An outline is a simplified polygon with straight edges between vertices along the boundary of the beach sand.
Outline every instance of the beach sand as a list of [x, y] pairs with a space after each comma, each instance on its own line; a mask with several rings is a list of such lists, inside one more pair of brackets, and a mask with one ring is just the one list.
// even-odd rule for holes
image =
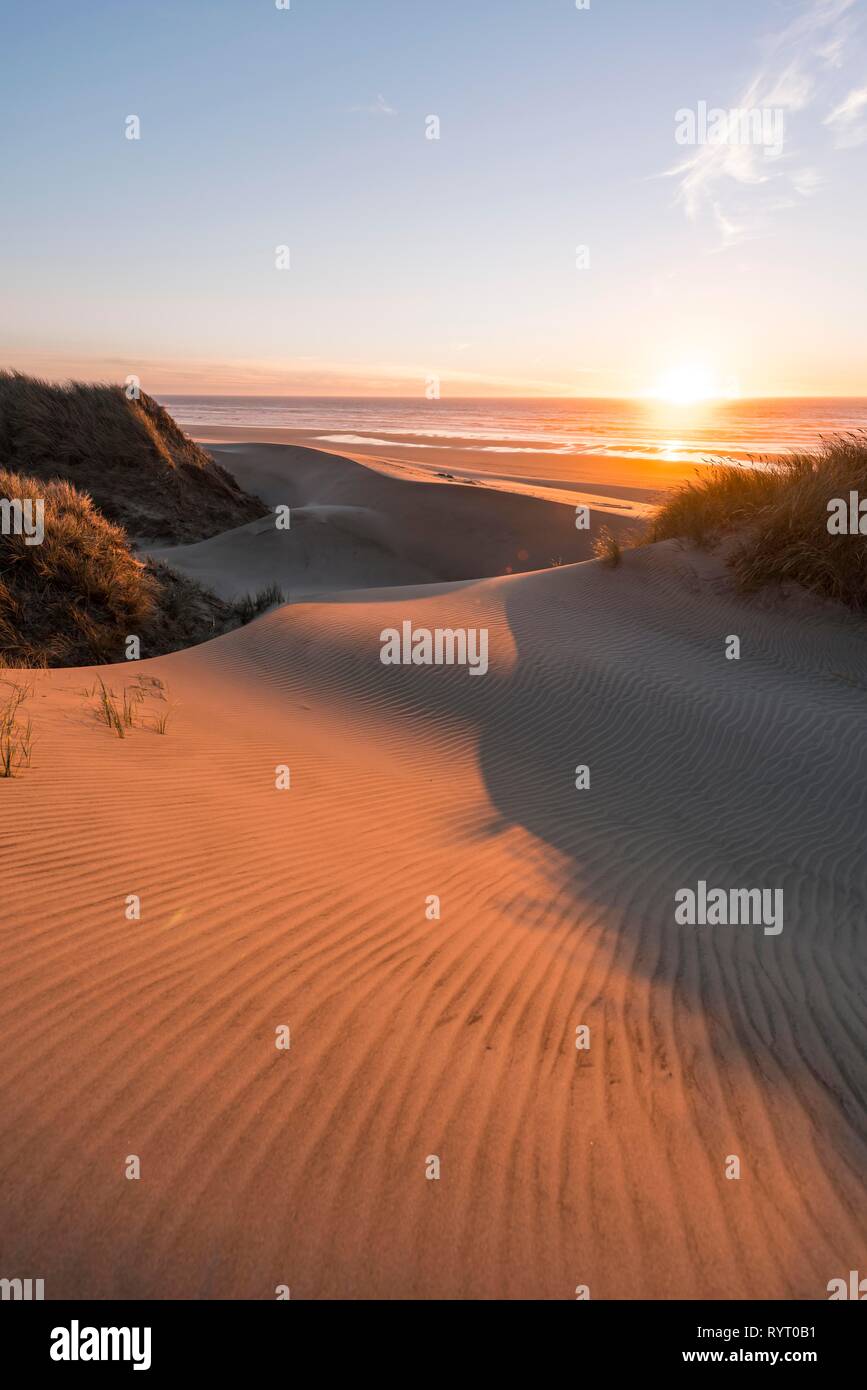
[[[195, 649], [101, 673], [118, 692], [139, 677], [164, 683], [141, 705], [144, 717], [170, 709], [166, 735], [138, 726], [120, 740], [95, 718], [94, 669], [38, 672], [29, 705], [35, 742], [32, 767], [3, 786], [4, 897], [0, 946], [0, 1222], [4, 1273], [44, 1278], [46, 1298], [271, 1298], [282, 1283], [298, 1298], [573, 1298], [580, 1284], [595, 1298], [825, 1298], [827, 1281], [864, 1266], [864, 912], [867, 872], [860, 818], [867, 765], [863, 733], [867, 648], [863, 627], [832, 606], [735, 597], [717, 561], [667, 544], [629, 553], [616, 571], [595, 562], [504, 575], [495, 538], [512, 526], [507, 494], [449, 483], [399, 483], [370, 470], [256, 447], [218, 455], [244, 486], [314, 512], [298, 521], [306, 562], [284, 549], [272, 574], [260, 522], [186, 550], [185, 567], [239, 589], [253, 578], [285, 581], [297, 598], [248, 626]], [[379, 633], [408, 619], [421, 626], [488, 628], [490, 671], [382, 665]], [[785, 890], [785, 929], [677, 926], [673, 894], [698, 882]], [[519, 547], [535, 554], [553, 518], [523, 519]], [[741, 636], [741, 660], [724, 659], [727, 635]], [[305, 572], [327, 601], [303, 601]], [[575, 790], [576, 765], [590, 766], [590, 788]], [[128, 1155], [141, 1158], [140, 1180], [123, 1176]], [[141, 920], [124, 916], [131, 894], [141, 896]], [[590, 1027], [590, 1050], [575, 1049], [578, 1026]], [[471, 578], [472, 553], [496, 575]], [[728, 1156], [740, 1157], [741, 1179], [725, 1178]], [[275, 788], [278, 766], [291, 767], [291, 787]], [[279, 1026], [292, 1030], [289, 1050], [274, 1047]], [[432, 1154], [442, 1163], [439, 1181], [424, 1176]], [[440, 920], [425, 915], [430, 894], [440, 897]]]
[[[219, 458], [224, 447], [239, 444], [242, 457], [248, 460], [255, 445], [277, 444], [351, 459], [390, 476], [419, 480], [439, 479], [447, 476], [493, 488], [499, 486], [522, 495], [550, 496], [565, 501], [581, 500], [585, 497], [608, 500], [609, 510], [648, 515], [663, 492], [695, 475], [695, 460], [661, 460], [642, 448], [632, 456], [612, 456], [603, 452], [570, 453], [567, 457], [542, 449], [535, 451], [524, 447], [518, 452], [492, 453], [468, 440], [451, 441], [438, 436], [436, 449], [411, 444], [411, 436], [404, 437], [402, 450], [398, 438], [376, 444], [340, 442], [338, 449], [323, 446], [321, 432], [288, 427], [212, 426], [191, 430], [197, 441]], [[247, 473], [258, 464], [239, 465]]]
[[[519, 491], [398, 469], [384, 460], [360, 462], [319, 450], [267, 442], [261, 444], [212, 446], [214, 457], [234, 474], [245, 489], [260, 496], [269, 507], [288, 506], [292, 512], [289, 530], [276, 528], [273, 515], [192, 545], [153, 549], [149, 552], [231, 600], [276, 581], [289, 597], [375, 587], [469, 579], [538, 569], [592, 558], [594, 543], [603, 527], [622, 535], [653, 509], [628, 497], [559, 489], [556, 496], [545, 488], [522, 479]], [[576, 506], [589, 508], [589, 528], [576, 529]]]

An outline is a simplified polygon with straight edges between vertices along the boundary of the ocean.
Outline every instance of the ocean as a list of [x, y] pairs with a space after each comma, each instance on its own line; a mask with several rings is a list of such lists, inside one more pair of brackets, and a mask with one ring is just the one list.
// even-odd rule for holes
[[389, 458], [421, 471], [487, 474], [493, 479], [525, 478], [543, 486], [560, 487], [591, 478], [604, 483], [607, 473], [623, 482], [656, 487], [670, 475], [673, 482], [705, 463], [723, 458], [747, 461], [815, 447], [824, 436], [867, 430], [867, 398], [728, 400], [681, 405], [652, 400], [574, 399], [465, 399], [432, 401], [404, 398], [334, 398], [166, 395], [159, 398], [184, 429], [200, 438], [220, 438], [220, 432], [250, 431], [250, 438], [273, 438], [353, 455]]

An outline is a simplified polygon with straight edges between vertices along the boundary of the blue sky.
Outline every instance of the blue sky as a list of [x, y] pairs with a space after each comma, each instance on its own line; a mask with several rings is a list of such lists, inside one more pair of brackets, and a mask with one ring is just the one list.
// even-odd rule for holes
[[[4, 146], [0, 242], [0, 362], [51, 376], [116, 377], [135, 371], [152, 390], [413, 394], [435, 373], [454, 394], [627, 394], [651, 387], [660, 374], [694, 366], [749, 393], [866, 394], [864, 241], [867, 78], [863, 0], [593, 0], [587, 12], [567, 0], [295, 0], [287, 12], [268, 0], [5, 3], [0, 85]], [[770, 167], [763, 151], [683, 150], [674, 141], [677, 109], [736, 105], [748, 97], [786, 111], [785, 151]], [[131, 113], [141, 118], [141, 140], [126, 140], [123, 125]], [[425, 119], [434, 113], [441, 123], [439, 141], [425, 139]], [[290, 246], [291, 269], [275, 269], [276, 246]], [[590, 268], [576, 270], [575, 246], [589, 246]]]

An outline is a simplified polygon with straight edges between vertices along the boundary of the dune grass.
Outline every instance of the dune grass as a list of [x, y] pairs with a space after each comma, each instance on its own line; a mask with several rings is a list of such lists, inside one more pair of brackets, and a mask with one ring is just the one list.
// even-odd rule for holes
[[65, 480], [89, 495], [107, 520], [123, 525], [129, 536], [168, 543], [200, 540], [267, 514], [265, 504], [243, 491], [229, 472], [186, 436], [169, 414], [144, 391], [132, 399], [121, 385], [77, 383], [53, 384], [16, 372], [0, 371], [0, 467], [46, 481]]
[[168, 700], [161, 682], [153, 680], [125, 686], [120, 696], [100, 678], [93, 688], [83, 692], [88, 696], [96, 695], [96, 702], [93, 707], [98, 721], [122, 739], [126, 737], [127, 731], [137, 728], [147, 728], [162, 735], [166, 733], [171, 712], [168, 708], [148, 717], [140, 708], [149, 696], [164, 701]]
[[621, 564], [622, 558], [622, 548], [620, 540], [615, 536], [607, 526], [603, 526], [593, 545], [594, 556], [610, 567], [615, 568]]
[[125, 721], [116, 701], [116, 697], [112, 691], [108, 690], [104, 683], [99, 681], [99, 695], [97, 707], [98, 718], [117, 734], [121, 738], [125, 737]]
[[231, 630], [283, 598], [274, 586], [230, 604], [163, 564], [137, 558], [123, 528], [101, 515], [90, 498], [65, 482], [46, 482], [0, 469], [0, 498], [44, 504], [44, 536], [40, 544], [29, 545], [27, 535], [0, 531], [0, 668], [56, 667], [124, 661], [128, 636], [139, 636], [142, 656], [155, 656], [194, 645]]
[[810, 591], [860, 609], [867, 607], [867, 536], [829, 533], [829, 503], [838, 498], [848, 500], [851, 491], [867, 499], [867, 434], [851, 434], [825, 441], [815, 452], [795, 453], [782, 459], [751, 466], [731, 463], [707, 466], [698, 472], [696, 479], [668, 496], [641, 539], [646, 543], [679, 536], [698, 546], [711, 546], [728, 537], [732, 541], [726, 556], [740, 588], [748, 592], [780, 582], [795, 582]]
[[0, 658], [5, 666], [73, 665], [110, 660], [118, 653], [127, 634], [138, 632], [158, 611], [159, 585], [144, 563], [133, 556], [124, 530], [100, 515], [89, 498], [65, 482], [48, 483], [0, 470], [0, 497], [45, 502], [44, 540], [29, 546], [25, 535], [0, 534]]
[[17, 776], [20, 770], [30, 766], [33, 745], [32, 724], [29, 718], [21, 719], [20, 714], [21, 707], [32, 693], [32, 686], [25, 684], [10, 684], [11, 693], [0, 707], [0, 778], [11, 778]]
[[99, 719], [115, 732], [121, 738], [125, 737], [127, 729], [135, 728], [137, 707], [146, 697], [146, 691], [140, 686], [125, 686], [120, 704], [114, 693], [100, 679], [98, 683], [99, 689], [97, 712]]
[[251, 621], [271, 607], [286, 602], [286, 596], [281, 587], [275, 584], [270, 584], [254, 594], [246, 595], [235, 602], [234, 608], [241, 623], [245, 624]]
[[[137, 556], [134, 541], [158, 543], [200, 540], [269, 513], [261, 500], [244, 493], [232, 476], [184, 434], [163, 408], [143, 391], [130, 397], [122, 386], [74, 383], [55, 385], [14, 372], [0, 371], [0, 500], [4, 505], [0, 542], [0, 669], [102, 664], [128, 658], [127, 638], [138, 637], [141, 657], [154, 656], [192, 646], [233, 629], [284, 599], [276, 585], [234, 603], [225, 601], [163, 563]], [[21, 519], [12, 506], [44, 507], [44, 537], [14, 533]], [[130, 710], [120, 710], [121, 723], [129, 728]]]

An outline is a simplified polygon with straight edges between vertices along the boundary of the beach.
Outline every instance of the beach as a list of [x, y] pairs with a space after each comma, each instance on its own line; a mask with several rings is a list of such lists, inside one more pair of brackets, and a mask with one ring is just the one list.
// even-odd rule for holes
[[[521, 493], [475, 480], [435, 479], [255, 436], [215, 445], [213, 455], [268, 506], [290, 505], [293, 525], [280, 534], [269, 517], [161, 555], [232, 596], [268, 579], [285, 587], [287, 600], [248, 626], [191, 649], [99, 672], [116, 692], [139, 680], [150, 688], [144, 709], [168, 714], [163, 736], [145, 718], [121, 740], [94, 715], [93, 668], [32, 672], [33, 767], [12, 783], [4, 834], [7, 873], [0, 957], [0, 1167], [4, 1266], [43, 1277], [53, 1298], [272, 1298], [282, 1284], [297, 1298], [575, 1299], [814, 1299], [860, 1264], [866, 1235], [861, 1183], [867, 1144], [858, 1085], [864, 1042], [863, 706], [867, 658], [864, 626], [838, 606], [792, 595], [737, 596], [718, 558], [671, 542], [627, 552], [616, 570], [591, 557], [590, 540], [629, 498], [630, 474], [584, 480], [604, 489], [589, 537], [574, 529], [575, 508], [526, 475]], [[782, 929], [677, 922], [676, 893], [705, 882], [784, 892]], [[488, 669], [475, 680], [463, 665], [384, 664], [381, 634], [406, 622], [423, 631], [486, 630]], [[725, 657], [731, 634], [740, 636], [740, 660]], [[129, 1156], [140, 1159], [140, 1179], [126, 1180]]]
[[327, 1304], [426, 1304], [578, 1302], [578, 1369], [596, 1361], [631, 1378], [691, 1364], [858, 1364], [857, 1315], [829, 1304], [867, 1300], [867, 553], [866, 0], [727, 0], [727, 4], [562, 2], [157, 4], [113, 24], [115, 5], [7, 6], [0, 391], [0, 1303], [43, 1305], [7, 1320], [9, 1364], [101, 1362], [201, 1379], [285, 1376], [289, 1344], [320, 1359]]

